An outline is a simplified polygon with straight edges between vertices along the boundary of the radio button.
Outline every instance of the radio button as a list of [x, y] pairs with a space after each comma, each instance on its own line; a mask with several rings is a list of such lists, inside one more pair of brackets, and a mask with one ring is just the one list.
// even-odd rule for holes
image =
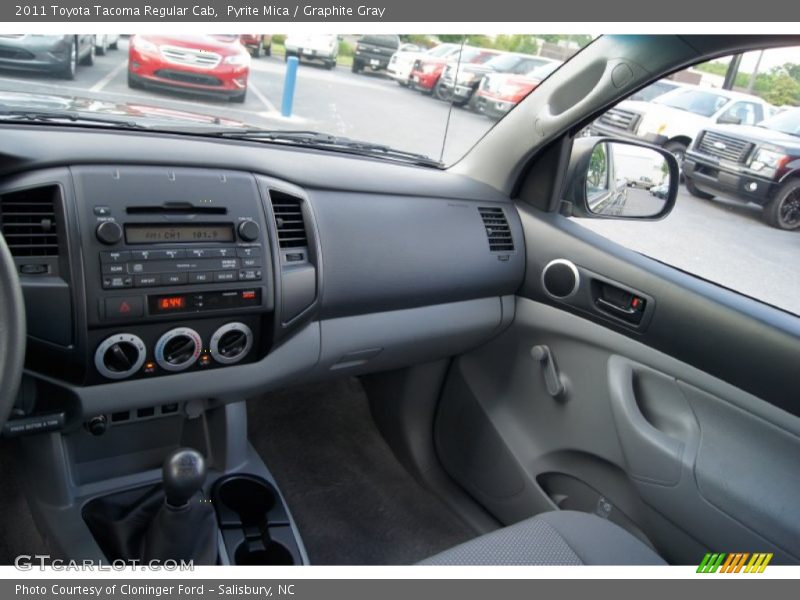
[[205, 283], [209, 283], [213, 281], [213, 273], [207, 272], [193, 272], [188, 274], [188, 283], [192, 284]]
[[100, 252], [100, 259], [101, 263], [116, 263], [125, 262], [130, 260], [130, 251], [113, 251], [109, 252]]
[[236, 258], [236, 248], [231, 247], [229, 248], [214, 248], [206, 250], [206, 257], [217, 258]]
[[150, 260], [152, 251], [150, 250], [135, 250], [130, 252], [130, 255], [133, 260], [139, 261], [143, 261]]
[[214, 273], [214, 280], [217, 282], [228, 282], [237, 281], [237, 271], [219, 271]]
[[135, 287], [146, 287], [155, 286], [159, 285], [160, 280], [157, 275], [137, 275], [134, 279], [134, 283]]
[[261, 267], [261, 257], [253, 257], [251, 258], [242, 258], [240, 262], [241, 262], [241, 267], [246, 268], [256, 268]]
[[187, 250], [187, 258], [208, 258], [212, 257], [210, 249], [200, 248], [194, 248]]
[[102, 279], [102, 287], [105, 289], [118, 289], [133, 287], [133, 278], [130, 276], [104, 276]]
[[188, 283], [188, 278], [187, 273], [170, 273], [161, 275], [161, 285], [182, 285]]
[[261, 247], [252, 246], [254, 247], [240, 247], [236, 249], [237, 256], [242, 258], [247, 257], [261, 257]]
[[150, 251], [150, 260], [171, 260], [185, 258], [187, 257], [187, 251], [182, 249], [162, 249], [160, 250], [156, 250]]
[[239, 281], [252, 281], [261, 279], [261, 270], [240, 270], [239, 273]]
[[126, 274], [126, 268], [125, 264], [121, 263], [107, 263], [102, 265], [102, 274]]
[[144, 305], [141, 297], [115, 297], [115, 298], [105, 298], [105, 310], [106, 318], [110, 319], [131, 318], [137, 318], [143, 316], [144, 312]]

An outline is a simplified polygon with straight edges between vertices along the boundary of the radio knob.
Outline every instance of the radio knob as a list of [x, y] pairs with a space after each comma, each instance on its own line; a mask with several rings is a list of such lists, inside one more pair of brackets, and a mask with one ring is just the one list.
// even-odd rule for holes
[[106, 245], [111, 245], [115, 244], [121, 240], [123, 235], [122, 227], [117, 223], [113, 221], [104, 221], [97, 226], [96, 231], [96, 238], [102, 243]]
[[260, 228], [257, 222], [251, 220], [247, 220], [240, 223], [238, 227], [238, 231], [239, 235], [244, 241], [251, 242], [258, 240], [260, 233]]

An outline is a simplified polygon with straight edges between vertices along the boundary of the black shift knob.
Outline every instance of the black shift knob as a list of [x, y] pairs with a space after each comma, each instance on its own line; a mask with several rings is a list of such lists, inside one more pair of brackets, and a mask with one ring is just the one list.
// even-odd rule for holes
[[203, 456], [195, 450], [190, 448], [179, 448], [171, 453], [165, 460], [162, 471], [163, 485], [167, 504], [173, 507], [183, 507], [202, 487], [206, 478], [206, 466]]

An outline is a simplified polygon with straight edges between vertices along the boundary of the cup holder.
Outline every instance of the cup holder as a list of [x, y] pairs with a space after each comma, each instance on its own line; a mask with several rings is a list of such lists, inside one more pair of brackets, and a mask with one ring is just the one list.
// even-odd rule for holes
[[274, 506], [276, 500], [275, 493], [260, 481], [242, 477], [237, 477], [226, 482], [219, 490], [219, 501], [238, 515], [242, 525], [246, 527], [260, 525], [263, 520]]
[[302, 559], [288, 517], [286, 509], [278, 492], [271, 483], [260, 477], [248, 474], [234, 474], [219, 478], [212, 487], [211, 496], [223, 537], [227, 554], [233, 565], [287, 565], [302, 564]]
[[279, 543], [274, 541], [270, 541], [266, 545], [256, 549], [251, 548], [251, 544], [246, 541], [240, 544], [234, 554], [234, 563], [241, 566], [256, 565], [275, 565], [282, 566], [295, 564], [295, 560], [291, 553], [286, 547]]
[[275, 488], [264, 479], [252, 475], [238, 474], [222, 478], [216, 482], [212, 491], [212, 498], [221, 526], [237, 526], [247, 529], [276, 524], [288, 524], [288, 518]]

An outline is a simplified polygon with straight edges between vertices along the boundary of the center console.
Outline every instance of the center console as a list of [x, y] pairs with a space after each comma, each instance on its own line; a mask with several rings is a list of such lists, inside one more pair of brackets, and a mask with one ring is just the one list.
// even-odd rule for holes
[[190, 370], [213, 369], [254, 360], [262, 347], [263, 317], [274, 309], [273, 269], [264, 210], [254, 176], [245, 173], [135, 167], [80, 167], [72, 169], [86, 287], [86, 316], [89, 333], [89, 347], [94, 349], [87, 383], [147, 377], [159, 377]]

